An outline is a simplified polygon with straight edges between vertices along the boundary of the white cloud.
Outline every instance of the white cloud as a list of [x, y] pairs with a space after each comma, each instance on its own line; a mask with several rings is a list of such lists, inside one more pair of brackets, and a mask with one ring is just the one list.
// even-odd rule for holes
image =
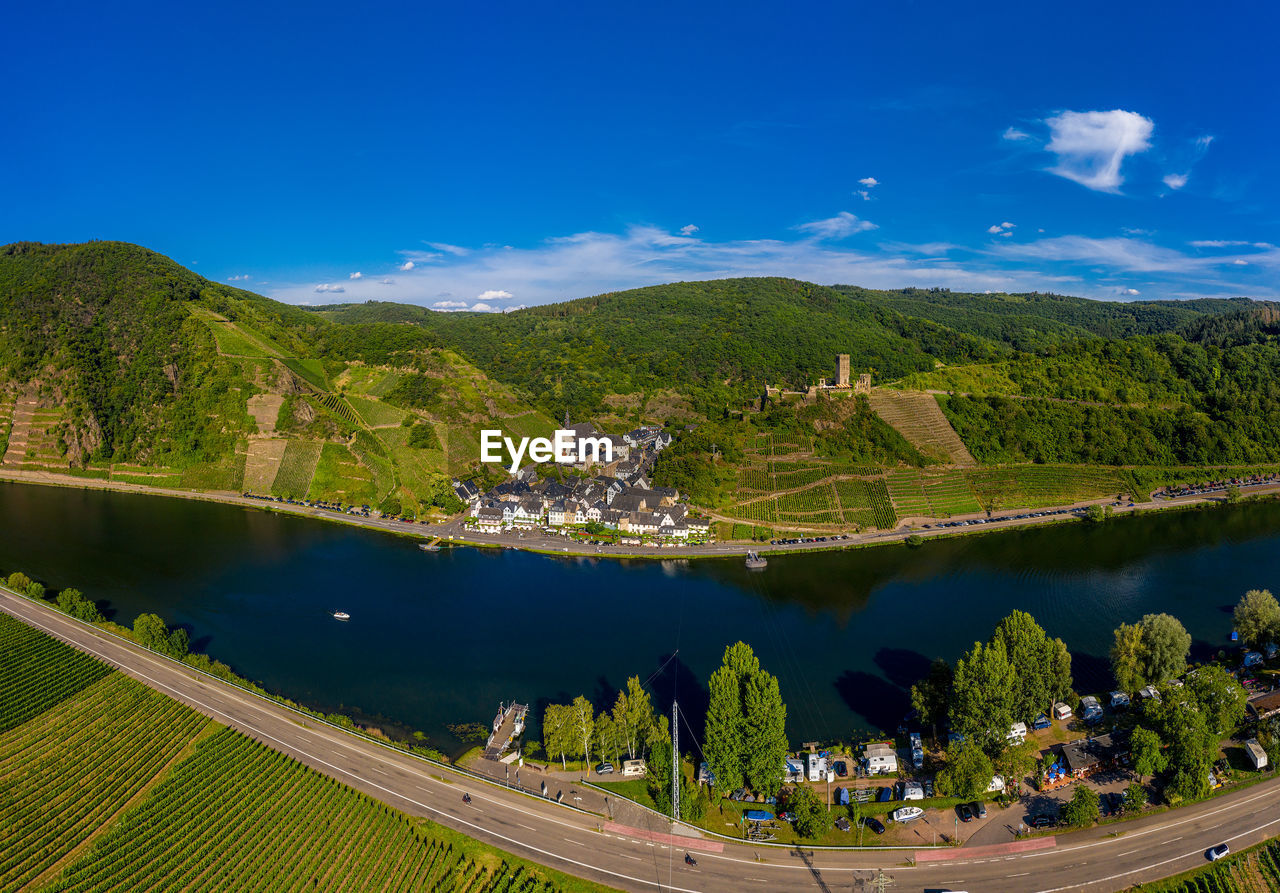
[[[1189, 243], [1192, 247], [1207, 248], [1216, 248], [1245, 246], [1250, 244], [1250, 242], [1238, 240], [1196, 240]], [[1260, 245], [1256, 247], [1267, 247]]]
[[833, 217], [801, 224], [794, 228], [800, 231], [811, 234], [815, 239], [841, 239], [856, 233], [877, 229], [876, 225], [868, 221], [861, 219], [849, 212], [843, 211]]
[[407, 272], [413, 270], [417, 264], [412, 260], [407, 260], [400, 265], [398, 269], [403, 272]]
[[1127, 235], [1136, 236], [1153, 235], [1155, 231], [1141, 228], [1122, 227], [1122, 231]]
[[859, 184], [869, 189], [879, 185], [879, 182], [873, 177], [866, 177], [859, 180]]
[[357, 271], [350, 274], [349, 277], [350, 280], [359, 280], [363, 278], [363, 274]]
[[515, 296], [510, 292], [505, 290], [496, 290], [490, 289], [482, 292], [477, 296], [477, 300], [482, 301], [492, 301], [509, 300]]
[[[758, 276], [780, 276], [826, 284], [855, 284], [870, 288], [943, 287], [966, 292], [1016, 292], [1047, 291], [1117, 300], [1117, 276], [1140, 275], [1144, 297], [1231, 296], [1280, 297], [1280, 249], [1270, 245], [1242, 246], [1212, 253], [1185, 245], [1169, 247], [1134, 238], [1095, 239], [1085, 236], [1035, 237], [1033, 227], [1012, 230], [1031, 237], [1032, 241], [989, 237], [974, 247], [939, 243], [915, 245], [881, 241], [853, 244], [822, 240], [799, 231], [787, 237], [712, 241], [686, 237], [661, 228], [636, 225], [617, 232], [580, 232], [515, 247], [498, 244], [475, 247], [465, 256], [450, 255], [392, 279], [377, 290], [379, 299], [429, 306], [438, 301], [485, 303], [507, 312], [517, 304], [536, 305], [633, 288], [675, 282]], [[314, 281], [276, 284], [267, 292], [271, 297], [297, 304], [316, 300]], [[483, 292], [496, 290], [497, 282], [520, 299], [483, 299]], [[1233, 264], [1234, 259], [1246, 259], [1248, 267]]]
[[326, 283], [315, 285], [314, 292], [319, 293], [344, 293], [345, 289], [344, 286]]
[[988, 227], [987, 231], [989, 234], [1007, 237], [1012, 236], [1012, 231], [1017, 225], [1007, 221], [999, 224]]
[[680, 228], [679, 232], [686, 236], [691, 236], [699, 231], [699, 227], [693, 224], [689, 224]]
[[1050, 171], [1096, 191], [1118, 192], [1123, 182], [1121, 167], [1126, 157], [1143, 152], [1149, 148], [1154, 126], [1153, 120], [1133, 112], [1117, 110], [1083, 112], [1067, 111], [1046, 120], [1051, 132], [1051, 139], [1046, 149], [1058, 156], [1058, 164]]
[[1031, 139], [1031, 135], [1010, 125], [1002, 135], [1003, 139], [1009, 141], [1023, 141]]
[[466, 302], [462, 301], [443, 300], [434, 302], [431, 307], [438, 310], [450, 310], [463, 309], [467, 307]]
[[380, 283], [384, 285], [391, 285], [395, 284], [395, 280], [389, 277], [387, 277], [380, 280]]
[[228, 277], [228, 281], [232, 282], [239, 281], [248, 281], [251, 277], [247, 274], [242, 274], [240, 275], [235, 275]]
[[468, 309], [473, 312], [495, 312], [496, 308], [487, 303], [481, 302], [477, 302]]
[[451, 244], [438, 242], [427, 242], [426, 244], [438, 251], [457, 256], [464, 256], [470, 253], [469, 249]]
[[1248, 261], [1238, 258], [1237, 258], [1232, 261], [1233, 265], [1244, 266], [1248, 265]]
[[1166, 186], [1175, 191], [1184, 187], [1188, 180], [1188, 174], [1168, 174], [1161, 179]]
[[1133, 288], [1124, 288], [1119, 292], [1123, 295], [1128, 296], [1136, 296], [1140, 294], [1140, 290]]

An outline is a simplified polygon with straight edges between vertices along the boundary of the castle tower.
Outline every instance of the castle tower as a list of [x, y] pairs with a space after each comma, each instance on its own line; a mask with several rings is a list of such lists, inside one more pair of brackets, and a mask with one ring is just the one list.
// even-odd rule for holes
[[850, 356], [847, 354], [839, 354], [837, 358], [837, 372], [836, 387], [845, 388], [850, 387]]

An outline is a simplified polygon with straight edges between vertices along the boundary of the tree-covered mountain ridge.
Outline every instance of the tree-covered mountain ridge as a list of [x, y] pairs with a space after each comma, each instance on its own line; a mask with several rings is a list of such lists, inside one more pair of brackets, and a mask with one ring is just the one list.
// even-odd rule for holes
[[[478, 431], [497, 419], [514, 434], [545, 434], [566, 413], [617, 434], [643, 423], [671, 424], [678, 437], [654, 473], [711, 506], [740, 502], [746, 518], [782, 519], [769, 499], [809, 497], [810, 466], [830, 466], [832, 491], [797, 516], [848, 519], [852, 503], [884, 521], [870, 506], [905, 500], [852, 489], [868, 469], [930, 469], [970, 456], [980, 464], [1050, 463], [1159, 467], [1280, 462], [1280, 309], [1244, 298], [1120, 303], [1049, 294], [964, 294], [934, 289], [874, 290], [773, 277], [680, 282], [583, 298], [501, 314], [443, 313], [408, 304], [366, 303], [300, 308], [204, 278], [161, 255], [125, 242], [93, 242], [76, 245], [18, 243], [0, 248], [0, 428], [5, 464], [194, 489], [244, 489], [418, 510], [453, 508], [447, 479], [478, 472]], [[928, 425], [954, 428], [960, 438], [942, 450], [893, 415], [897, 389], [938, 394]], [[852, 374], [871, 373], [873, 398], [819, 390], [816, 399], [764, 392], [766, 384], [799, 391], [835, 376], [836, 354], [850, 354]], [[750, 475], [767, 468], [768, 484]]]

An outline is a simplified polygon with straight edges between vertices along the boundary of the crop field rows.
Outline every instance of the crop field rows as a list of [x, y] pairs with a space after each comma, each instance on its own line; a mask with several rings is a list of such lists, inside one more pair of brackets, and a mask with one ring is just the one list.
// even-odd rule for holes
[[132, 889], [237, 890], [395, 890], [550, 893], [559, 889], [558, 875], [392, 809], [235, 732], [21, 622], [0, 613], [0, 803], [0, 889], [80, 890]]
[[361, 420], [353, 408], [345, 399], [330, 393], [326, 393], [319, 397], [320, 402], [325, 408], [354, 425], [359, 425]]
[[20, 889], [64, 858], [134, 797], [210, 722], [207, 718], [121, 674], [112, 673], [25, 724], [0, 735], [0, 774], [6, 794], [0, 798], [0, 889]]
[[345, 399], [367, 426], [372, 427], [385, 427], [399, 425], [406, 415], [404, 411], [378, 400], [348, 395]]
[[192, 466], [183, 470], [181, 474], [181, 486], [186, 489], [236, 491], [243, 490], [247, 453], [237, 451], [216, 464], [205, 464]]
[[[486, 866], [460, 856], [450, 845], [424, 839], [412, 820], [229, 729], [200, 741], [191, 757], [183, 761], [140, 803], [104, 834], [84, 856], [66, 868], [51, 891], [85, 891], [112, 888], [144, 877], [153, 888], [195, 890], [258, 889], [285, 890], [518, 890], [541, 889], [541, 880], [504, 862]], [[316, 815], [327, 816], [324, 823], [313, 820]]]
[[362, 504], [375, 498], [372, 472], [357, 461], [344, 445], [324, 442], [308, 493], [308, 498], [344, 501], [349, 504]]
[[834, 486], [842, 510], [845, 524], [866, 527], [875, 527], [881, 530], [891, 530], [896, 526], [897, 518], [885, 483], [882, 479], [868, 480], [855, 480], [838, 480]]
[[323, 444], [317, 441], [309, 441], [290, 439], [286, 448], [270, 491], [274, 495], [296, 498], [305, 497], [309, 490], [319, 461]]
[[1036, 508], [1067, 504], [1119, 493], [1128, 490], [1123, 472], [1117, 469], [1088, 466], [1033, 466], [970, 469], [965, 471], [974, 492], [985, 508], [993, 510], [1016, 508]]
[[963, 472], [957, 470], [943, 471], [922, 471], [913, 469], [892, 471], [886, 479], [888, 491], [899, 517], [913, 517], [944, 518], [956, 515], [976, 513], [982, 510]]
[[7, 615], [0, 614], [0, 732], [7, 732], [110, 673], [110, 668], [87, 655], [49, 637]]
[[923, 454], [955, 465], [974, 466], [975, 461], [932, 395], [918, 392], [893, 391], [882, 388], [873, 388], [870, 397], [871, 408], [887, 423], [897, 430]]

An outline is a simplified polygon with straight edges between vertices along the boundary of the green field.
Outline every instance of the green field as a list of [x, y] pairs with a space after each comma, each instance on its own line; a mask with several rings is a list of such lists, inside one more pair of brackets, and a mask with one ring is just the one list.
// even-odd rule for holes
[[373, 474], [359, 462], [344, 445], [325, 442], [308, 493], [308, 498], [341, 501], [351, 505], [371, 502], [377, 496], [373, 481]]
[[274, 481], [271, 488], [271, 494], [295, 498], [302, 498], [308, 493], [321, 455], [323, 444], [319, 442], [291, 439], [286, 448]]
[[368, 427], [380, 427], [398, 425], [406, 415], [404, 411], [383, 402], [362, 397], [352, 396], [347, 396], [346, 400]]
[[0, 732], [5, 732], [18, 726], [108, 674], [110, 668], [85, 654], [55, 640], [27, 625], [4, 614], [0, 614]]
[[964, 472], [983, 509], [996, 510], [1018, 508], [1037, 508], [1063, 505], [1128, 491], [1123, 472], [1117, 469], [1087, 466], [1037, 466], [1033, 465], [970, 469]]
[[599, 887], [521, 860], [424, 820], [409, 817], [240, 734], [8, 616], [0, 614], [0, 714], [9, 725], [0, 731], [0, 889], [57, 891], [156, 890], [398, 890], [485, 893], [545, 893], [595, 890]]
[[20, 889], [57, 863], [129, 802], [210, 722], [207, 718], [121, 674], [111, 673], [25, 724], [0, 735], [0, 773], [7, 795], [0, 798], [0, 889]]
[[835, 482], [835, 489], [843, 509], [845, 525], [873, 526], [881, 530], [891, 530], [896, 526], [897, 517], [884, 480], [845, 480]]

